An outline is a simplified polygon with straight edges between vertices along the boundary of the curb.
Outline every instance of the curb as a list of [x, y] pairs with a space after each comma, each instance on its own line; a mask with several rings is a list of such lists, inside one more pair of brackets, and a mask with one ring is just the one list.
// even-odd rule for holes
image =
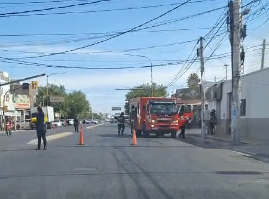
[[[227, 142], [231, 142], [231, 140], [230, 139], [220, 138], [208, 135], [206, 137], [210, 139], [220, 141]], [[241, 141], [239, 142], [242, 144], [251, 144], [249, 142]]]

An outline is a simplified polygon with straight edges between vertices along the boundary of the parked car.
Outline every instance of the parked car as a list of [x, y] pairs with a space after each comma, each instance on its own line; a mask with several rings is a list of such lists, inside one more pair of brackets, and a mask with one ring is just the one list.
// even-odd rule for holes
[[98, 124], [99, 122], [96, 120], [92, 120], [93, 125], [94, 124]]
[[70, 125], [74, 125], [74, 119], [67, 119], [67, 124]]
[[63, 125], [63, 124], [60, 120], [56, 120], [52, 122], [52, 126], [53, 125], [56, 127], [62, 127]]
[[98, 121], [90, 119], [91, 120], [85, 120], [85, 123], [88, 124], [98, 124]]

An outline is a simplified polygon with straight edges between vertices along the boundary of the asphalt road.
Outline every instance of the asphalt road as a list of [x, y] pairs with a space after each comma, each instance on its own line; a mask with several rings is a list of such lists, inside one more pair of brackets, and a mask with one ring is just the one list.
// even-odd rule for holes
[[178, 139], [173, 139], [168, 136], [163, 138], [138, 138], [138, 146], [130, 146], [132, 139], [130, 135], [118, 137], [116, 133], [116, 125], [107, 124], [95, 128], [84, 126], [84, 146], [78, 146], [79, 134], [73, 133], [73, 128], [62, 128], [49, 133], [50, 139], [47, 151], [34, 151], [35, 146], [31, 140], [35, 138], [35, 132], [18, 132], [9, 137], [0, 135], [0, 199], [115, 199], [149, 199], [153, 198], [164, 199], [179, 199], [183, 198], [190, 199], [251, 199], [255, 198], [268, 199], [269, 191], [269, 164], [258, 161], [231, 150], [212, 148], [203, 148]]

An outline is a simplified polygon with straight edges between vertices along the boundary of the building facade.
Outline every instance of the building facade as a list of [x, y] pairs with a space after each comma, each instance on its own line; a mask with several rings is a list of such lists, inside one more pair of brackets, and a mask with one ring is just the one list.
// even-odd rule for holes
[[[265, 69], [253, 72], [245, 75], [241, 77], [241, 89], [240, 120], [239, 127], [242, 140], [243, 139], [247, 139], [259, 142], [260, 141], [269, 141], [269, 110], [268, 106], [269, 98], [269, 68], [265, 68]], [[208, 105], [209, 109], [213, 109], [217, 110], [218, 116], [217, 134], [230, 134], [231, 116], [232, 88], [232, 84], [231, 80], [219, 83], [209, 89], [209, 92], [207, 93], [208, 101]]]

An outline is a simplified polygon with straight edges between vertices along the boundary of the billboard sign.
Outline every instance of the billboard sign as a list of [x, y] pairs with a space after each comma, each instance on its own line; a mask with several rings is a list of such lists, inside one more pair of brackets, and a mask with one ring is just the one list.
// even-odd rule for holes
[[50, 98], [50, 102], [53, 103], [65, 102], [64, 101], [64, 97], [51, 96]]
[[121, 111], [121, 107], [112, 107], [112, 111]]
[[30, 99], [28, 95], [14, 95], [14, 104], [15, 108], [20, 109], [26, 109], [30, 108]]

